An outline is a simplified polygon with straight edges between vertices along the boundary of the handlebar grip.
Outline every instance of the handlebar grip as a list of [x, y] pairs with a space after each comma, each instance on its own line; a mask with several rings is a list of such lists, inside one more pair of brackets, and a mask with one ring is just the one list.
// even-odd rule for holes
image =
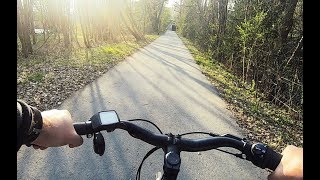
[[73, 123], [74, 128], [78, 135], [84, 135], [91, 134], [93, 133], [93, 129], [91, 128], [90, 127], [88, 123], [86, 122], [75, 122], [77, 123]]
[[270, 148], [269, 147], [267, 151], [266, 151], [264, 164], [263, 166], [269, 169], [274, 171], [276, 169], [280, 162], [282, 158], [282, 155], [279, 153]]
[[246, 154], [247, 154], [249, 150], [249, 160], [254, 164], [259, 167], [263, 169], [267, 168], [274, 171], [276, 169], [280, 162], [282, 158], [282, 155], [273, 150], [272, 148], [267, 146], [266, 144], [260, 143], [256, 143], [252, 145], [250, 143], [246, 143], [245, 150]]

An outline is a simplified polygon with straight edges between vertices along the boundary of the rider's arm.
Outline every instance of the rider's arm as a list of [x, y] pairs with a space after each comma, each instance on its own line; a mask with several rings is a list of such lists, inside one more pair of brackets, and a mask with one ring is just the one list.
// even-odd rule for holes
[[43, 128], [38, 138], [31, 143], [34, 145], [34, 148], [46, 149], [48, 147], [57, 147], [67, 145], [71, 148], [79, 146], [83, 143], [83, 141], [82, 137], [77, 134], [75, 130], [73, 125], [73, 121], [71, 117], [71, 114], [66, 110], [61, 110], [54, 109], [50, 110], [41, 112], [41, 114], [43, 118]]
[[288, 145], [283, 151], [282, 154], [283, 156], [280, 163], [277, 167], [273, 173], [271, 173], [268, 177], [269, 180], [289, 180], [303, 179], [303, 148], [300, 148], [292, 145]]
[[43, 123], [42, 117], [40, 111], [33, 107], [20, 100], [17, 100], [17, 152], [23, 144], [27, 144], [28, 145], [33, 141], [39, 136], [39, 132], [42, 128], [42, 121]]
[[[32, 107], [21, 101], [18, 101], [17, 110], [17, 151], [19, 150], [22, 144], [31, 145], [35, 148], [45, 149], [48, 147], [57, 147], [65, 145], [69, 145], [69, 147], [75, 147], [80, 146], [83, 142], [82, 137], [77, 134], [73, 126], [73, 121], [70, 113], [66, 110], [57, 110], [55, 109], [47, 111], [39, 112], [36, 108]], [[40, 130], [40, 134], [34, 135], [29, 133], [35, 128]], [[41, 128], [39, 128], [39, 121], [41, 124]]]

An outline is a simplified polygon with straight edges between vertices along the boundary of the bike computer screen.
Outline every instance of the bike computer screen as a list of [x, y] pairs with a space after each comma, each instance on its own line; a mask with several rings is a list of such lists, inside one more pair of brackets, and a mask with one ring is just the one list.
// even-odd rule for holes
[[99, 114], [101, 125], [108, 125], [118, 123], [120, 121], [118, 116], [116, 112], [117, 111], [113, 111], [114, 110], [110, 111], [105, 111], [99, 112]]

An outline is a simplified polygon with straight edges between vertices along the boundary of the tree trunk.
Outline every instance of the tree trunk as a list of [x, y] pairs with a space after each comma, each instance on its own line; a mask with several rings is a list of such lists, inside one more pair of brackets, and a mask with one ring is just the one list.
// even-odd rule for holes
[[158, 35], [160, 34], [160, 30], [161, 20], [161, 15], [162, 13], [165, 0], [162, 0], [162, 1], [159, 12], [157, 15], [156, 25], [157, 29], [157, 31], [156, 31]]
[[42, 1], [40, 9], [41, 19], [42, 26], [44, 31], [43, 32], [43, 38], [45, 42], [46, 39], [46, 26], [44, 18], [44, 5]]
[[30, 29], [30, 33], [32, 36], [32, 43], [35, 44], [36, 44], [36, 37], [35, 33], [34, 20], [33, 5], [33, 0], [30, 0], [28, 10], [30, 26], [31, 26]]
[[[57, 9], [56, 8], [57, 15], [59, 20], [57, 24], [62, 35], [63, 39], [63, 43], [65, 48], [69, 48], [70, 46], [70, 33], [71, 35], [70, 28], [70, 22], [69, 18], [70, 14], [70, 3], [69, 1], [59, 0], [60, 1], [56, 1]], [[60, 40], [60, 37], [59, 38]]]
[[[132, 14], [120, 13], [122, 14], [120, 14], [125, 26], [126, 26], [129, 31], [134, 37], [137, 41], [145, 40], [144, 36], [140, 34], [136, 27], [135, 26], [136, 22], [135, 24], [134, 19], [132, 19]], [[131, 12], [130, 10], [129, 13]], [[129, 20], [129, 24], [128, 22]]]
[[82, 31], [82, 35], [84, 40], [84, 45], [85, 43], [86, 48], [90, 48], [91, 47], [87, 38], [87, 33], [85, 25], [83, 21], [84, 20], [80, 20], [82, 19], [79, 15], [81, 28]]
[[86, 47], [86, 48], [90, 48], [91, 46], [88, 38], [87, 21], [86, 22], [88, 14], [87, 9], [84, 9], [85, 6], [84, 5], [85, 1], [81, 1], [79, 0], [77, 6], [76, 4], [77, 8], [78, 14], [81, 30], [83, 38], [84, 43]]
[[73, 34], [76, 42], [79, 48], [80, 47], [81, 49], [81, 46], [78, 40], [78, 33], [77, 26], [74, 26], [74, 33]]
[[30, 55], [29, 54], [33, 52], [32, 47], [32, 45], [30, 40], [30, 36], [29, 31], [30, 33], [29, 26], [29, 20], [27, 10], [28, 5], [29, 1], [28, 0], [24, 0], [23, 5], [22, 7], [22, 3], [21, 0], [18, 0], [17, 3], [17, 26], [18, 36], [21, 43], [22, 53], [25, 58], [26, 58]]
[[293, 24], [293, 17], [294, 13], [298, 0], [288, 0], [284, 1], [281, 1], [281, 6], [285, 7], [283, 9], [282, 16], [280, 20], [279, 32], [281, 45], [282, 47], [285, 43], [286, 45], [288, 35], [292, 28]]
[[69, 48], [70, 44], [70, 42], [69, 29], [67, 24], [66, 21], [63, 25], [63, 31], [64, 45], [65, 48]]
[[224, 56], [222, 52], [221, 53], [221, 48], [223, 40], [226, 30], [227, 12], [227, 8], [228, 0], [219, 0], [218, 12], [218, 18], [219, 24], [217, 38], [217, 55], [218, 61], [223, 62], [224, 60]]
[[146, 29], [146, 4], [144, 4], [143, 18], [143, 35], [145, 35], [146, 31], [145, 33]]

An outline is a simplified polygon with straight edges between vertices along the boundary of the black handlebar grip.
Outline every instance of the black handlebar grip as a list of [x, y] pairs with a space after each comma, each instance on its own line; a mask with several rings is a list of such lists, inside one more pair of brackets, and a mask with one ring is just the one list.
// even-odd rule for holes
[[282, 158], [282, 155], [279, 153], [278, 153], [269, 147], [265, 154], [263, 166], [269, 169], [274, 171], [276, 169], [280, 162]]
[[93, 133], [93, 132], [92, 128], [89, 128], [89, 124], [86, 123], [88, 122], [75, 122], [77, 123], [73, 123], [73, 125], [78, 135], [85, 135]]

